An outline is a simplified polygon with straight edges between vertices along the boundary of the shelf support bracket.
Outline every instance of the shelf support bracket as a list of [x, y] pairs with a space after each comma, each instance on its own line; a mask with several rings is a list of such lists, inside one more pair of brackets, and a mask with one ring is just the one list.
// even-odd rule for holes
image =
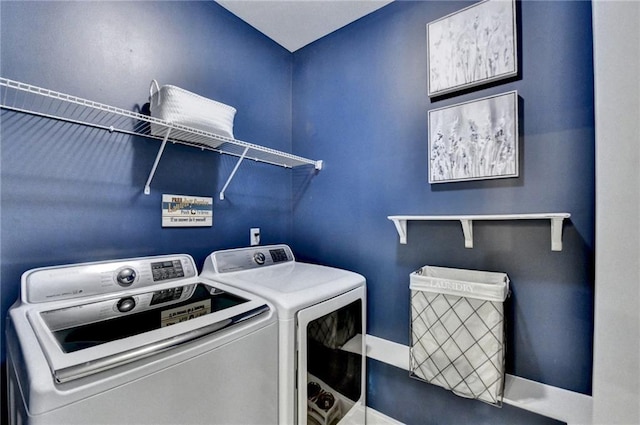
[[224, 200], [225, 198], [225, 192], [228, 186], [235, 175], [240, 165], [244, 159], [249, 149], [249, 147], [245, 147], [244, 151], [243, 152], [231, 173], [221, 191], [219, 195], [219, 200]]
[[552, 251], [562, 251], [562, 239], [563, 223], [564, 217], [552, 217], [551, 220], [551, 247]]
[[407, 220], [403, 219], [401, 219], [393, 218], [392, 220], [396, 228], [397, 232], [399, 236], [399, 240], [400, 244], [407, 244]]
[[166, 134], [163, 140], [160, 148], [157, 154], [153, 165], [146, 183], [144, 189], [144, 194], [149, 196], [150, 192], [150, 184], [155, 174], [158, 165], [163, 153], [171, 131], [171, 127], [168, 127]]
[[473, 248], [473, 220], [467, 219], [462, 219], [460, 220], [462, 227], [463, 233], [465, 241], [465, 248]]

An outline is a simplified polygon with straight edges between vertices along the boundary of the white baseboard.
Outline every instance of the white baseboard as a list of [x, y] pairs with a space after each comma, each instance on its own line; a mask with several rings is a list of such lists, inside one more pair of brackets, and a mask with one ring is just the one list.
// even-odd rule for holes
[[[503, 399], [504, 403], [548, 417], [566, 422], [569, 425], [592, 425], [592, 397], [582, 394], [555, 387], [507, 374], [505, 378], [505, 387]], [[374, 359], [408, 371], [409, 365], [410, 347], [370, 335], [366, 335], [367, 356]], [[372, 422], [372, 424], [397, 424], [400, 422]]]
[[404, 425], [403, 423], [398, 421], [375, 410], [371, 408], [367, 407], [366, 412], [366, 425]]

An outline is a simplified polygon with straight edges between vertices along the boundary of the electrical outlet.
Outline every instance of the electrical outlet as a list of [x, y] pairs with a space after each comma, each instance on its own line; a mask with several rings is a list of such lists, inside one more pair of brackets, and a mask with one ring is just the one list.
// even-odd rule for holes
[[250, 231], [250, 240], [251, 246], [259, 245], [260, 243], [260, 228], [251, 228]]

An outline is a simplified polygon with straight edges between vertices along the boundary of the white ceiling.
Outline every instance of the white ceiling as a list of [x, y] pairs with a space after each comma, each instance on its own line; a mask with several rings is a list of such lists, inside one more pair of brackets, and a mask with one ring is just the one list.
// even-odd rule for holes
[[390, 3], [393, 0], [215, 0], [223, 7], [290, 51], [293, 52], [306, 45]]

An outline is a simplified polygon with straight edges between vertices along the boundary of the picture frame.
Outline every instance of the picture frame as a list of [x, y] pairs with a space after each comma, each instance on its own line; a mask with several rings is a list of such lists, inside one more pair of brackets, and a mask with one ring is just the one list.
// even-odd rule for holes
[[512, 77], [518, 75], [518, 66], [516, 8], [515, 0], [485, 0], [427, 24], [428, 97], [434, 97]]
[[519, 177], [518, 91], [511, 91], [428, 111], [428, 126], [429, 184]]

